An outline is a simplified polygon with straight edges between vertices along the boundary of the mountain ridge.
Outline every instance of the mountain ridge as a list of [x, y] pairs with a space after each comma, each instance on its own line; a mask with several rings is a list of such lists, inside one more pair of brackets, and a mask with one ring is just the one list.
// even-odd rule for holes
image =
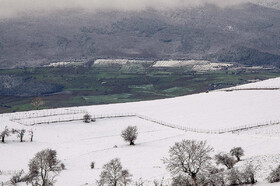
[[[166, 59], [203, 59], [213, 61], [224, 61], [228, 59], [232, 62], [237, 62], [248, 65], [268, 65], [279, 66], [280, 62], [280, 20], [280, 10], [249, 3], [229, 8], [222, 8], [212, 5], [206, 5], [202, 7], [164, 11], [157, 11], [150, 9], [138, 12], [104, 11], [92, 13], [86, 13], [80, 10], [73, 12], [57, 12], [47, 16], [28, 16], [11, 19], [0, 20], [0, 68], [8, 68], [40, 66], [59, 61], [88, 61], [100, 58], [115, 58]], [[254, 55], [261, 56], [261, 61], [253, 57]], [[231, 51], [229, 55], [224, 51]], [[244, 60], [239, 58], [249, 58]]]

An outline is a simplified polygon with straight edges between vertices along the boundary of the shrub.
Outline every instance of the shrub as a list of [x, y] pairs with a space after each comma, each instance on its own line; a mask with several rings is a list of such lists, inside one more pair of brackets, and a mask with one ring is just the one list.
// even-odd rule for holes
[[270, 183], [279, 182], [280, 182], [280, 164], [276, 169], [272, 170], [272, 171], [269, 175], [267, 179]]
[[228, 185], [243, 185], [248, 184], [252, 185], [256, 183], [258, 181], [255, 178], [255, 167], [251, 164], [247, 164], [243, 170], [241, 171], [236, 168], [231, 169], [227, 174], [227, 177]]
[[211, 174], [209, 175], [207, 180], [206, 181], [204, 185], [211, 186], [226, 186], [226, 180], [225, 173], [223, 172], [218, 172], [220, 173]]
[[229, 169], [232, 169], [234, 166], [236, 162], [233, 157], [232, 157], [227, 154], [220, 153], [216, 155], [215, 154], [215, 159], [217, 164], [221, 164], [225, 166]]
[[92, 170], [93, 169], [95, 168], [95, 162], [93, 162], [95, 161], [91, 162], [90, 166]]
[[60, 166], [62, 170], [65, 170], [66, 168], [64, 163], [61, 163]]
[[130, 143], [130, 145], [135, 145], [135, 143], [134, 143], [137, 138], [138, 134], [137, 130], [138, 132], [138, 130], [136, 126], [129, 126], [124, 130], [122, 131], [121, 136], [123, 137], [124, 141], [126, 141]]
[[230, 154], [235, 157], [236, 157], [237, 161], [240, 161], [241, 159], [240, 160], [241, 156], [244, 156], [244, 150], [240, 147], [234, 147], [234, 148], [230, 150]]
[[173, 177], [172, 178], [171, 186], [192, 186], [192, 181], [190, 177], [187, 175], [179, 174]]
[[18, 183], [25, 181], [23, 176], [24, 172], [23, 170], [20, 171], [15, 173], [10, 180], [10, 182], [12, 185], [16, 185]]
[[204, 171], [199, 177], [199, 181], [201, 185], [210, 186], [225, 186], [226, 184], [226, 180], [225, 173], [223, 168], [221, 169], [218, 168], [213, 166], [209, 166], [207, 169], [207, 171]]
[[243, 183], [246, 184], [253, 184], [257, 182], [256, 178], [255, 180], [256, 168], [251, 164], [247, 164], [245, 168], [242, 173], [243, 179]]
[[242, 180], [242, 174], [238, 169], [234, 168], [232, 168], [227, 174], [227, 178], [229, 186], [230, 185], [241, 185], [243, 183]]
[[86, 123], [90, 123], [91, 119], [91, 115], [87, 114], [86, 113], [83, 117], [83, 121]]

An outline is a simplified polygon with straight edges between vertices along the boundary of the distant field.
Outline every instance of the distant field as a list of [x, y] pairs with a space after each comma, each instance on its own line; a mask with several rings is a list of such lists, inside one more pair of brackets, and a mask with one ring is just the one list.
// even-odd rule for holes
[[260, 79], [262, 80], [280, 76], [279, 70], [226, 70], [207, 72], [194, 72], [187, 68], [147, 68], [142, 65], [139, 71], [132, 67], [124, 68], [120, 66], [101, 67], [67, 66], [65, 67], [30, 68], [22, 69], [0, 70], [0, 113], [30, 110], [35, 109], [30, 103], [32, 98], [39, 96], [46, 102], [40, 109], [47, 108], [67, 107], [72, 106], [91, 105], [128, 102], [145, 100], [149, 100], [187, 95], [246, 83], [250, 80]]

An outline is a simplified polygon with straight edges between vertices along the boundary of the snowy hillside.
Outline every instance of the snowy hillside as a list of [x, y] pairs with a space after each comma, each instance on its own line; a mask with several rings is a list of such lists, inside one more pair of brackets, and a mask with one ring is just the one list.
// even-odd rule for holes
[[[280, 114], [280, 91], [276, 89], [268, 89], [262, 90], [255, 89], [251, 90], [227, 91], [222, 90], [168, 99], [132, 103], [79, 107], [26, 112], [0, 115], [0, 127], [25, 127], [34, 131], [34, 141], [30, 143], [27, 134], [24, 138], [24, 142], [20, 143], [16, 136], [9, 136], [4, 144], [0, 143], [0, 181], [5, 183], [10, 179], [14, 172], [23, 169], [26, 173], [28, 169], [28, 163], [35, 153], [46, 148], [56, 149], [59, 158], [67, 166], [57, 178], [56, 185], [61, 186], [94, 185], [100, 174], [103, 165], [112, 159], [117, 157], [133, 176], [134, 181], [140, 179], [144, 180], [145, 185], [152, 185], [153, 180], [160, 180], [164, 177], [165, 183], [170, 183], [170, 176], [161, 159], [167, 156], [169, 148], [175, 143], [184, 139], [207, 140], [207, 143], [215, 149], [213, 155], [220, 152], [228, 152], [231, 148], [239, 146], [245, 150], [244, 161], [237, 163], [236, 167], [241, 167], [246, 163], [250, 162], [258, 167], [257, 172], [258, 185], [269, 185], [265, 179], [268, 175], [270, 170], [280, 164], [279, 128]], [[139, 135], [135, 146], [130, 146], [124, 142], [120, 135], [121, 131], [129, 125], [138, 127]], [[280, 78], [241, 86], [245, 88], [252, 87], [280, 87]], [[233, 133], [227, 132], [223, 129], [233, 130], [246, 125], [255, 126], [259, 124], [269, 125], [245, 130], [239, 130]], [[88, 113], [97, 118], [96, 122], [86, 123], [81, 122], [83, 114]], [[187, 131], [188, 127], [210, 131], [222, 131], [226, 133], [204, 133]], [[93, 160], [96, 164], [96, 169], [90, 169], [90, 164]], [[35, 123], [43, 123], [39, 125]]]
[[[93, 115], [96, 114], [108, 113], [131, 112], [140, 114], [151, 117], [158, 120], [162, 120], [168, 122], [178, 125], [203, 129], [211, 129], [216, 130], [253, 124], [268, 123], [272, 121], [280, 121], [280, 117], [279, 113], [280, 109], [280, 90], [254, 90], [256, 91], [249, 90], [245, 91], [234, 91], [230, 92], [218, 91], [174, 98], [161, 100], [133, 103], [117, 104], [83, 107]], [[280, 79], [272, 80], [271, 81], [279, 82]], [[255, 84], [251, 86], [256, 86], [259, 84]], [[272, 84], [268, 84], [270, 87]]]
[[266, 80], [253, 83], [243, 85], [230, 88], [226, 89], [228, 90], [245, 89], [279, 89], [280, 87], [280, 78], [272, 78], [274, 79], [270, 79]]

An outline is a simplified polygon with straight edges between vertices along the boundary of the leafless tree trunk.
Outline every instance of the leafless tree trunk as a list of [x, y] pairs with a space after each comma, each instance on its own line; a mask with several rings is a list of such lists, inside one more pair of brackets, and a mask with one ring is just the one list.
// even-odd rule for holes
[[207, 146], [205, 141], [183, 140], [183, 141], [179, 143], [175, 143], [175, 145], [170, 148], [169, 153], [169, 158], [166, 158], [163, 160], [166, 165], [167, 163], [167, 168], [174, 176], [182, 174], [186, 174], [187, 175], [192, 179], [193, 185], [194, 186], [198, 186], [197, 174], [204, 169], [208, 167], [210, 159], [211, 159], [210, 154], [210, 152], [214, 150], [211, 147]]
[[37, 97], [35, 99], [34, 97], [31, 101], [31, 103], [36, 109], [37, 110], [38, 110], [40, 106], [44, 105], [45, 102], [41, 99], [43, 98]]

